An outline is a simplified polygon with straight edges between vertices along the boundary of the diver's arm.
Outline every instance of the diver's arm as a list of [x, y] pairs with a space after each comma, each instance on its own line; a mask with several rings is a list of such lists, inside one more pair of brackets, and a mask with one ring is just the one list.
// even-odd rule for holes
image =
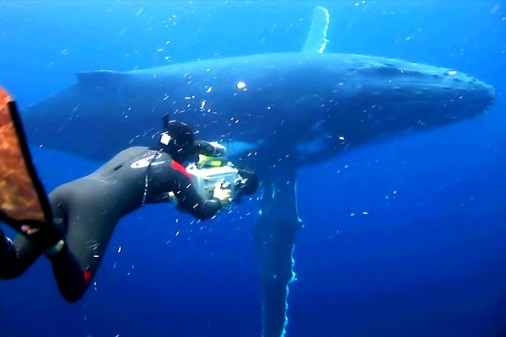
[[164, 165], [151, 166], [150, 175], [151, 180], [149, 187], [152, 196], [148, 197], [148, 203], [170, 201], [175, 201], [179, 210], [189, 213], [202, 220], [208, 219], [212, 217], [224, 206], [229, 202], [231, 189], [224, 189], [224, 193], [215, 193], [213, 198], [208, 198], [199, 194], [192, 182], [191, 178], [182, 165], [172, 160], [170, 161], [164, 158]]
[[210, 199], [205, 198], [199, 194], [189, 179], [186, 183], [181, 184], [181, 188], [180, 188], [174, 193], [177, 200], [177, 207], [182, 210], [190, 213], [196, 217], [201, 220], [205, 220], [210, 218], [214, 216], [223, 206], [222, 202], [218, 198], [214, 197]]

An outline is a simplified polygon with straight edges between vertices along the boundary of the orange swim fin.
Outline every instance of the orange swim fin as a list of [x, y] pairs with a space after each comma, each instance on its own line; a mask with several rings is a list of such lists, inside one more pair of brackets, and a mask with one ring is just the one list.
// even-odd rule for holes
[[37, 175], [25, 136], [20, 117], [14, 99], [0, 86], [0, 220], [6, 223], [20, 232], [21, 225], [26, 224], [38, 228], [46, 223], [51, 223], [52, 219], [50, 208], [44, 188]]

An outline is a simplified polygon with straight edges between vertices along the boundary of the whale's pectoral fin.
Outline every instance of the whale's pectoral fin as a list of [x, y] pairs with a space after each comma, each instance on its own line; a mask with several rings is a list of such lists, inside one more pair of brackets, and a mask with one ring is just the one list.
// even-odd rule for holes
[[271, 171], [264, 181], [264, 188], [260, 214], [255, 228], [254, 237], [256, 252], [260, 269], [263, 306], [262, 314], [263, 320], [263, 337], [278, 337], [284, 335], [287, 321], [286, 315], [288, 284], [295, 278], [292, 270], [293, 260], [292, 255], [296, 234], [302, 223], [297, 214], [296, 191], [296, 175], [294, 169], [277, 169], [276, 173]]
[[302, 48], [302, 52], [306, 53], [323, 53], [326, 47], [327, 41], [327, 32], [330, 18], [328, 10], [326, 8], [318, 6], [314, 8], [312, 21], [311, 26], [306, 39]]
[[[288, 284], [296, 278], [293, 272], [293, 252], [297, 231], [302, 227], [302, 221], [298, 218], [296, 195], [296, 174], [294, 166], [287, 165], [283, 167], [278, 166], [264, 176], [263, 194], [260, 214], [257, 221], [254, 233], [254, 240], [261, 277], [262, 303], [263, 337], [277, 337], [284, 336], [286, 325], [288, 321], [286, 314], [287, 306]], [[315, 53], [322, 53], [328, 41], [326, 37], [329, 21], [329, 13], [324, 7], [315, 7], [313, 14], [312, 24], [306, 40], [303, 47], [302, 52]]]

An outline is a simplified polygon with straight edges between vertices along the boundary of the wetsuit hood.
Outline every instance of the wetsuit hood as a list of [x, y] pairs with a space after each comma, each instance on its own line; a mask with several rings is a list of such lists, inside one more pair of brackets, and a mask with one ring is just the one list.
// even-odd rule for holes
[[191, 159], [195, 154], [195, 142], [193, 130], [187, 125], [185, 123], [170, 121], [164, 125], [164, 131], [160, 134], [159, 143], [151, 148], [157, 150], [161, 149], [171, 155], [174, 160], [180, 163]]

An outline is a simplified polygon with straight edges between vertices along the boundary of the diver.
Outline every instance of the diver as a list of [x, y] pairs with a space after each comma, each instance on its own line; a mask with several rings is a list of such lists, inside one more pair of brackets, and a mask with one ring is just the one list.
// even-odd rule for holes
[[[192, 129], [185, 124], [164, 119], [164, 128], [158, 143], [152, 147], [133, 147], [123, 150], [97, 170], [89, 175], [57, 187], [48, 197], [53, 223], [37, 227], [26, 225], [15, 228], [21, 233], [13, 241], [6, 237], [0, 229], [0, 279], [11, 279], [19, 276], [29, 268], [39, 256], [44, 254], [50, 259], [57, 284], [62, 295], [68, 302], [75, 302], [83, 296], [98, 268], [117, 224], [121, 218], [146, 204], [166, 202], [175, 202], [179, 210], [190, 213], [197, 218], [203, 220], [213, 217], [232, 200], [231, 187], [218, 184], [214, 187], [213, 195], [209, 197], [199, 194], [192, 182], [189, 174], [183, 166], [185, 162], [190, 162], [199, 154], [214, 156], [222, 154], [220, 149], [205, 141], [195, 141]], [[246, 194], [252, 194], [257, 189], [258, 181], [252, 171], [244, 169], [241, 173], [243, 178], [240, 189]]]

